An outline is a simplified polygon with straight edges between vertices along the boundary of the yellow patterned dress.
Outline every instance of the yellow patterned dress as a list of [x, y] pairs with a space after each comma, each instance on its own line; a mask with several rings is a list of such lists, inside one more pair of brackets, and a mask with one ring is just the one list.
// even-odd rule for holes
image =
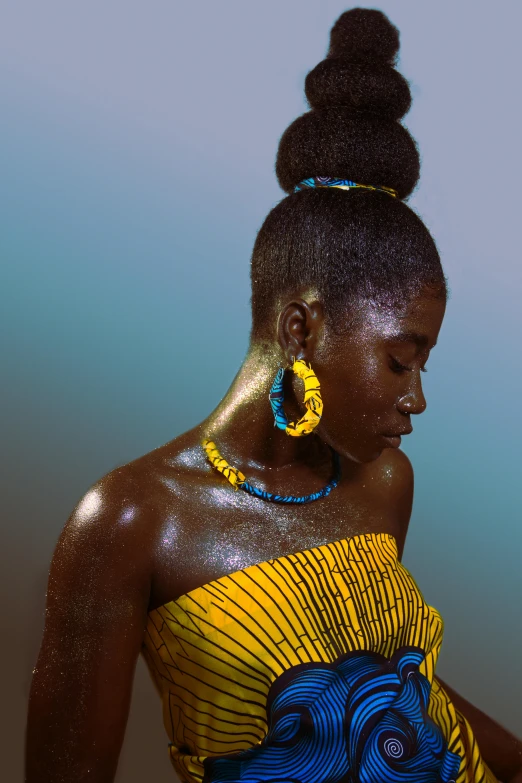
[[482, 758], [469, 724], [453, 704], [434, 674], [443, 636], [443, 621], [437, 610], [427, 604], [409, 572], [398, 560], [397, 542], [391, 534], [375, 533], [358, 535], [251, 566], [208, 583], [148, 613], [142, 653], [161, 695], [170, 756], [179, 778], [186, 783], [414, 783], [497, 783]]

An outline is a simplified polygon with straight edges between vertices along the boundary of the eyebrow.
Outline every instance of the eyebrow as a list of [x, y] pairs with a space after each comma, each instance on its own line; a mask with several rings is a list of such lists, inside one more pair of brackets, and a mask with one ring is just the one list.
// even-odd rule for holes
[[[412, 342], [420, 347], [424, 347], [428, 345], [430, 341], [428, 336], [414, 331], [402, 331], [397, 333], [390, 335], [388, 339], [393, 342]], [[438, 343], [435, 341], [432, 347], [433, 347]]]

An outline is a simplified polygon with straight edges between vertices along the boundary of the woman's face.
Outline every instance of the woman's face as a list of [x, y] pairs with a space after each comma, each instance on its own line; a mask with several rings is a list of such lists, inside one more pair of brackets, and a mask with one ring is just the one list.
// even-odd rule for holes
[[421, 374], [427, 362], [431, 348], [435, 345], [445, 312], [445, 301], [421, 295], [413, 299], [407, 309], [401, 313], [385, 310], [369, 303], [362, 305], [360, 326], [344, 335], [337, 335], [325, 330], [321, 343], [317, 345], [312, 366], [320, 382], [323, 402], [323, 415], [315, 433], [342, 455], [360, 463], [372, 461], [379, 457], [383, 450], [393, 446], [384, 436], [410, 432], [413, 425], [411, 417], [424, 411], [427, 403], [422, 390]]

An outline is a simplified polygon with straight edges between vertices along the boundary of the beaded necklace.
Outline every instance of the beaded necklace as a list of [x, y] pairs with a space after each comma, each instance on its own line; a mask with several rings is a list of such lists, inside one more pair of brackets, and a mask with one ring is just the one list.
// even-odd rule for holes
[[253, 486], [246, 478], [242, 472], [228, 463], [221, 455], [213, 441], [204, 438], [202, 445], [211, 464], [226, 477], [236, 490], [239, 488], [260, 499], [280, 503], [296, 503], [301, 504], [315, 501], [328, 495], [334, 487], [336, 487], [341, 477], [340, 459], [338, 453], [330, 447], [332, 453], [333, 475], [327, 485], [317, 492], [304, 496], [287, 496], [271, 493]]

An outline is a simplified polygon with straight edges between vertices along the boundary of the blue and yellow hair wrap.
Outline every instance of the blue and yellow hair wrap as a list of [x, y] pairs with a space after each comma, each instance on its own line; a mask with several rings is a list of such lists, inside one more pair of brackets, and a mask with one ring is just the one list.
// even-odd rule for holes
[[311, 177], [301, 181], [294, 189], [295, 192], [312, 188], [334, 187], [346, 190], [355, 189], [365, 189], [384, 192], [394, 197], [398, 197], [398, 193], [394, 189], [383, 186], [373, 186], [356, 183], [350, 180], [330, 177]]

